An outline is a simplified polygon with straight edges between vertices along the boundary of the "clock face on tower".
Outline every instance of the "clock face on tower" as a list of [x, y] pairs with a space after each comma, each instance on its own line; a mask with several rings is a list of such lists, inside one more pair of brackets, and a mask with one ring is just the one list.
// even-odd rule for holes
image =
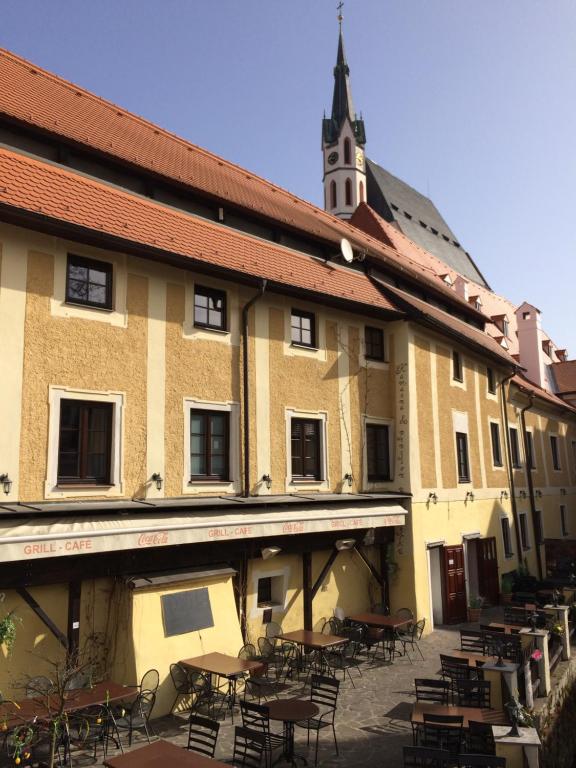
[[358, 169], [363, 170], [364, 168], [364, 154], [362, 150], [358, 147], [357, 146], [355, 156], [356, 162], [356, 166]]
[[328, 156], [327, 160], [330, 165], [334, 165], [337, 162], [338, 158], [338, 153], [336, 152], [331, 152]]

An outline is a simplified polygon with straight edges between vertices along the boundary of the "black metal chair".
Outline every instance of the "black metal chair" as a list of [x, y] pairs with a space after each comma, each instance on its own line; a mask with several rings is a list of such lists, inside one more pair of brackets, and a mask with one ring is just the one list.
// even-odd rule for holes
[[262, 734], [252, 731], [246, 728], [236, 726], [234, 734], [234, 742], [232, 764], [238, 768], [260, 768], [265, 748], [265, 740]]
[[156, 694], [159, 686], [159, 674], [158, 670], [154, 669], [148, 669], [144, 674], [141, 679], [139, 686], [140, 691], [150, 691]]
[[467, 660], [459, 657], [451, 657], [440, 653], [441, 667], [441, 674], [443, 679], [450, 681], [451, 690], [453, 696], [455, 695], [457, 680], [474, 680], [479, 679], [477, 668], [468, 666]]
[[466, 749], [468, 753], [490, 755], [495, 755], [496, 751], [494, 736], [491, 724], [483, 722], [472, 721], [468, 721], [468, 729], [466, 735]]
[[240, 704], [243, 726], [251, 731], [261, 734], [264, 738], [264, 749], [267, 765], [271, 765], [272, 761], [272, 754], [274, 749], [284, 748], [285, 744], [285, 737], [281, 734], [275, 733], [270, 730], [270, 722], [268, 709], [265, 705], [256, 704], [252, 702], [242, 701]]
[[470, 630], [460, 630], [460, 647], [462, 651], [470, 653], [475, 653], [480, 655], [484, 655], [485, 644], [484, 639], [484, 635], [482, 631]]
[[490, 708], [491, 702], [491, 682], [482, 680], [468, 680], [460, 679], [456, 681], [456, 701], [458, 706], [465, 707]]
[[180, 663], [174, 663], [170, 665], [170, 674], [176, 693], [173, 703], [170, 709], [171, 714], [180, 697], [192, 695], [193, 687], [188, 671]]
[[211, 684], [211, 679], [199, 671], [193, 671], [189, 673], [191, 689], [191, 693], [194, 698], [191, 708], [192, 712], [197, 713], [199, 712], [206, 716], [216, 719], [221, 713], [225, 706], [231, 706], [228, 686], [223, 690]]
[[[73, 713], [68, 718], [66, 729], [66, 751], [69, 755], [72, 746], [83, 751], [92, 751], [94, 761], [96, 763], [98, 747], [102, 745], [103, 757], [106, 758], [111, 715], [110, 710], [104, 705], [95, 705]], [[115, 723], [113, 727], [117, 727]]]
[[282, 626], [276, 622], [270, 622], [266, 624], [266, 629], [265, 633], [266, 637], [274, 639], [283, 633]]
[[354, 688], [355, 686], [350, 669], [355, 668], [361, 678], [362, 674], [359, 661], [358, 656], [363, 644], [364, 635], [362, 626], [355, 626], [353, 627], [343, 628], [341, 635], [348, 638], [348, 642], [341, 646], [335, 648], [323, 657], [318, 654], [315, 661], [319, 665], [317, 670], [320, 675], [326, 672], [322, 667], [322, 659], [325, 658], [329, 667], [329, 672], [336, 676], [338, 671], [342, 672], [342, 682], [344, 682], [347, 674]]
[[340, 682], [334, 678], [312, 674], [310, 701], [319, 707], [319, 714], [315, 717], [305, 721], [297, 722], [296, 726], [307, 729], [307, 744], [310, 744], [310, 731], [316, 731], [315, 760], [314, 765], [318, 765], [319, 732], [327, 727], [332, 729], [337, 757], [339, 755], [337, 739], [335, 729], [335, 718]]
[[[277, 678], [280, 678], [283, 669], [286, 663], [286, 652], [283, 644], [277, 647], [271, 639], [267, 637], [262, 637], [258, 639], [258, 647], [260, 660], [266, 664], [270, 668], [274, 669]], [[293, 653], [294, 646], [290, 644], [290, 652]]]
[[408, 646], [413, 652], [415, 648], [420, 655], [422, 660], [425, 659], [419, 646], [419, 642], [422, 636], [426, 622], [425, 618], [408, 626], [405, 632], [399, 631], [396, 638], [396, 639], [402, 646], [402, 654], [407, 656], [410, 662], [413, 663], [408, 650]]
[[507, 763], [506, 758], [479, 754], [460, 754], [458, 757], [458, 764], [459, 768], [506, 768]]
[[414, 614], [412, 610], [408, 608], [400, 608], [395, 612], [395, 616], [400, 619], [414, 620]]
[[450, 753], [446, 750], [415, 746], [405, 746], [403, 749], [403, 764], [404, 768], [446, 768], [454, 765], [454, 759]]
[[207, 756], [213, 759], [220, 726], [217, 721], [191, 713], [189, 720], [189, 728], [187, 749]]
[[450, 682], [446, 680], [431, 679], [415, 678], [416, 698], [416, 702], [425, 702], [448, 705], [450, 693]]
[[124, 717], [118, 717], [114, 719], [114, 728], [120, 737], [122, 732], [127, 732], [128, 738], [128, 745], [131, 746], [134, 731], [144, 730], [149, 744], [151, 741], [150, 737], [151, 727], [149, 721], [155, 703], [156, 693], [149, 691], [142, 691], [137, 696], [132, 707], [126, 713]]
[[424, 722], [419, 734], [422, 746], [445, 750], [449, 751], [453, 755], [457, 755], [461, 750], [463, 739], [463, 717], [444, 715], [434, 715], [425, 713], [423, 717]]

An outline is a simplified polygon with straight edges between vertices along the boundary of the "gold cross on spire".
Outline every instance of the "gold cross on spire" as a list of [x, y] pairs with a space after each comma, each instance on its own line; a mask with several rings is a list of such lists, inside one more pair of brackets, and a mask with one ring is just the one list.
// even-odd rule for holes
[[338, 16], [338, 21], [341, 27], [341, 25], [343, 20], [342, 9], [344, 5], [344, 1], [343, 3], [342, 0], [340, 0], [340, 1], [337, 6]]

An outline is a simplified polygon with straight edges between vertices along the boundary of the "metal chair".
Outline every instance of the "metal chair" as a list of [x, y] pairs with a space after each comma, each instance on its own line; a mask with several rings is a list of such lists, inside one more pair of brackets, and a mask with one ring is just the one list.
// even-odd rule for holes
[[283, 634], [283, 630], [281, 625], [276, 622], [270, 622], [266, 624], [266, 629], [265, 634], [267, 638], [271, 638], [273, 639], [277, 637], [282, 634]]
[[437, 749], [415, 746], [405, 746], [403, 749], [403, 764], [404, 768], [443, 768], [454, 765], [454, 760], [450, 753], [446, 750]]
[[[286, 657], [284, 648], [284, 644], [277, 648], [271, 640], [267, 637], [260, 637], [258, 641], [259, 659], [269, 667], [274, 668], [276, 676], [279, 679], [286, 662]], [[292, 650], [293, 653], [293, 646], [289, 646]]]
[[301, 722], [297, 722], [296, 726], [307, 729], [307, 744], [310, 744], [310, 731], [316, 731], [315, 760], [315, 767], [318, 763], [319, 732], [331, 726], [337, 757], [339, 754], [334, 722], [337, 706], [339, 688], [340, 682], [334, 678], [312, 674], [310, 701], [318, 706], [320, 711], [317, 717]]
[[69, 753], [72, 746], [85, 751], [89, 750], [93, 752], [93, 759], [96, 763], [98, 746], [102, 746], [104, 759], [107, 754], [107, 747], [111, 714], [108, 708], [102, 705], [93, 705], [68, 716], [65, 753]]
[[478, 754], [460, 754], [458, 757], [458, 764], [459, 768], [506, 768], [507, 762], [505, 757], [501, 757]]
[[414, 620], [414, 614], [412, 610], [408, 608], [400, 608], [395, 612], [395, 616], [400, 619]]
[[229, 694], [229, 689], [222, 690], [217, 687], [212, 686], [209, 677], [198, 671], [192, 671], [189, 675], [191, 690], [194, 700], [190, 711], [197, 713], [199, 711], [206, 714], [211, 718], [216, 719], [226, 705], [231, 705]]
[[[335, 648], [325, 656], [330, 671], [336, 676], [338, 671], [342, 671], [342, 681], [343, 683], [347, 674], [354, 688], [356, 688], [350, 671], [354, 667], [362, 677], [362, 673], [357, 656], [361, 649], [364, 641], [363, 626], [357, 626], [342, 629], [342, 636], [348, 638], [348, 642], [344, 645]], [[320, 674], [323, 673], [321, 657], [316, 657], [320, 659], [319, 670]]]
[[396, 639], [402, 646], [402, 654], [407, 656], [411, 664], [413, 663], [409, 653], [408, 652], [408, 645], [413, 652], [415, 648], [420, 655], [422, 660], [425, 660], [421, 650], [419, 646], [419, 642], [422, 636], [426, 622], [425, 618], [409, 626], [405, 632], [398, 633]]
[[460, 679], [456, 681], [456, 689], [457, 705], [463, 707], [490, 708], [491, 696], [491, 682], [480, 680], [468, 680]]
[[466, 735], [466, 749], [468, 753], [490, 755], [495, 755], [496, 751], [494, 736], [491, 724], [482, 722], [472, 721], [468, 721], [468, 729]]
[[220, 726], [218, 722], [209, 718], [199, 716], [193, 713], [189, 717], [189, 728], [187, 749], [207, 756], [213, 759]]
[[463, 739], [463, 717], [435, 715], [425, 713], [423, 717], [424, 721], [420, 734], [422, 746], [445, 750], [449, 751], [452, 755], [457, 755], [461, 750]]
[[114, 723], [114, 730], [120, 735], [123, 730], [128, 733], [128, 745], [131, 747], [133, 732], [143, 729], [147, 737], [148, 743], [151, 743], [150, 734], [151, 727], [149, 723], [150, 717], [155, 703], [156, 693], [149, 691], [142, 691], [137, 696], [131, 709], [127, 711], [124, 717], [115, 718]]
[[139, 687], [140, 691], [150, 691], [156, 694], [159, 686], [159, 674], [158, 670], [154, 669], [150, 669], [145, 672], [141, 679]]
[[474, 630], [460, 630], [460, 647], [462, 651], [484, 655], [485, 644], [483, 632]]
[[176, 693], [173, 703], [170, 709], [170, 714], [174, 710], [179, 698], [183, 696], [190, 696], [193, 691], [192, 683], [188, 671], [180, 663], [174, 663], [170, 665], [170, 674]]
[[416, 701], [421, 702], [438, 703], [436, 704], [448, 705], [450, 692], [450, 682], [445, 680], [429, 679], [415, 678], [416, 697]]
[[285, 737], [281, 734], [275, 733], [270, 730], [270, 723], [268, 707], [243, 700], [240, 704], [243, 726], [252, 732], [256, 732], [260, 734], [264, 737], [264, 750], [267, 764], [271, 766], [272, 758], [273, 749], [284, 748], [285, 744]]
[[450, 681], [451, 690], [453, 695], [455, 695], [457, 680], [473, 680], [478, 679], [478, 672], [477, 668], [468, 666], [467, 660], [457, 657], [451, 657], [440, 653], [441, 667], [441, 674], [443, 679]]
[[234, 743], [232, 764], [238, 768], [260, 768], [265, 747], [265, 740], [262, 734], [255, 732], [243, 727], [236, 727], [234, 734]]

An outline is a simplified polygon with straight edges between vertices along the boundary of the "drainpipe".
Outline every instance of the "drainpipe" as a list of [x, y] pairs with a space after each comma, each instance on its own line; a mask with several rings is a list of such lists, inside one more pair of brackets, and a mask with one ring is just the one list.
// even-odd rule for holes
[[249, 393], [249, 367], [248, 344], [249, 339], [248, 314], [250, 309], [263, 295], [266, 289], [267, 284], [267, 280], [263, 279], [258, 293], [249, 300], [242, 308], [242, 336], [243, 358], [243, 422], [244, 464], [243, 497], [248, 497], [250, 493], [250, 446]]
[[525, 468], [529, 493], [533, 533], [536, 550], [538, 571], [540, 580], [543, 580], [543, 569], [541, 551], [541, 545], [536, 524], [536, 510], [533, 481], [530, 467], [528, 461], [528, 442], [525, 417], [525, 411], [529, 410], [533, 407], [534, 399], [534, 394], [528, 393], [529, 401], [528, 405], [521, 409], [520, 414], [520, 419], [522, 428], [524, 445], [524, 451], [526, 459]]
[[502, 390], [501, 405], [504, 427], [504, 436], [506, 448], [512, 511], [516, 535], [517, 548], [519, 564], [522, 564], [523, 551], [520, 532], [518, 512], [516, 502], [511, 450], [507, 409], [507, 399], [505, 385], [516, 375], [515, 372], [500, 380], [500, 386]]

